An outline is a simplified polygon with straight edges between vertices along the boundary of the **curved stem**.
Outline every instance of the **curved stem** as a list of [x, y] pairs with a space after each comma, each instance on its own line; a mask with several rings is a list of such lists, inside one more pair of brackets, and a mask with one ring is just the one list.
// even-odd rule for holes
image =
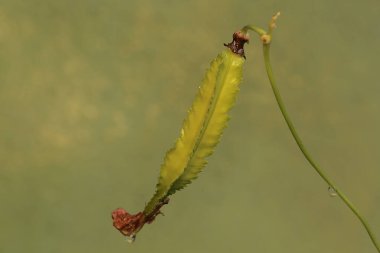
[[380, 253], [380, 247], [369, 225], [364, 217], [360, 214], [358, 210], [353, 204], [346, 196], [335, 184], [332, 180], [328, 178], [326, 174], [314, 160], [304, 145], [295, 128], [288, 114], [279, 91], [275, 81], [270, 60], [270, 44], [263, 44], [263, 48], [265, 65], [268, 77], [274, 94], [278, 105], [285, 120], [289, 129], [299, 148], [307, 160], [315, 170], [322, 178], [336, 193], [348, 207], [356, 216], [360, 221], [366, 230], [372, 242], [376, 248], [379, 253]]
[[288, 114], [278, 88], [275, 81], [271, 64], [270, 59], [270, 46], [272, 38], [272, 32], [276, 25], [276, 21], [280, 14], [279, 11], [277, 14], [273, 15], [271, 20], [269, 23], [268, 32], [260, 28], [250, 25], [245, 26], [240, 32], [246, 33], [250, 30], [254, 31], [259, 35], [261, 40], [263, 44], [263, 50], [265, 65], [268, 77], [279, 108], [293, 137], [304, 156], [310, 164], [321, 177], [329, 186], [334, 192], [347, 206], [355, 215], [360, 221], [362, 225], [363, 225], [373, 244], [379, 253], [380, 253], [380, 247], [368, 223], [364, 217], [360, 214], [358, 210], [353, 204], [346, 196], [325, 173], [321, 168], [314, 160], [304, 145], [295, 128]]
[[264, 30], [255, 26], [249, 25], [247, 25], [241, 29], [241, 32], [246, 33], [249, 31], [247, 30], [251, 30], [255, 32], [261, 36], [266, 34], [268, 33]]

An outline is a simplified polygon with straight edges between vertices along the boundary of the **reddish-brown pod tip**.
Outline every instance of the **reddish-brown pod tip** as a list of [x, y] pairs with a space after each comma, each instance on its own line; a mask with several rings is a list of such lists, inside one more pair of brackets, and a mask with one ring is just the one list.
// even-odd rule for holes
[[144, 213], [140, 212], [134, 215], [130, 214], [127, 212], [122, 208], [118, 208], [112, 212], [113, 226], [120, 231], [123, 235], [128, 236], [133, 236], [144, 224]]

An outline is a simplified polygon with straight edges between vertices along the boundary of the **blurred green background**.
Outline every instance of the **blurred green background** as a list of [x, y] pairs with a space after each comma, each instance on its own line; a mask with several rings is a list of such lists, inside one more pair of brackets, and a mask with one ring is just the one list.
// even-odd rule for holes
[[275, 103], [263, 66], [260, 43], [254, 34], [247, 50], [247, 59], [241, 91], [228, 128], [203, 174], [189, 187], [175, 195], [163, 210], [165, 214], [140, 232], [135, 244], [131, 245], [112, 227], [110, 211], [121, 206], [134, 213], [140, 211], [153, 193], [160, 165], [166, 151], [173, 143], [209, 62], [223, 49], [223, 43], [230, 42], [232, 33], [247, 23], [266, 28], [270, 16], [278, 10], [282, 11], [273, 43], [272, 59], [277, 80], [290, 113], [306, 144], [319, 162], [368, 219], [376, 235], [380, 239], [380, 110], [379, 59], [380, 31], [378, 23], [379, 0], [348, 1], [315, 0], [219, 1], [73, 0], [58, 1], [38, 0], [0, 0], [0, 252], [291, 252], [318, 252], [331, 253], [376, 252], [364, 229], [339, 199], [330, 197], [326, 185], [305, 161], [291, 137]]

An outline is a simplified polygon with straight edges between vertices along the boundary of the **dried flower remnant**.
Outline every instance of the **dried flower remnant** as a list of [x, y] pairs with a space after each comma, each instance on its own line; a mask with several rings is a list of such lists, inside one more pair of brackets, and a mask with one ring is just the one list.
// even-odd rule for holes
[[156, 207], [153, 212], [148, 215], [146, 215], [142, 212], [133, 215], [128, 213], [127, 211], [122, 208], [118, 208], [113, 211], [111, 216], [113, 220], [113, 226], [118, 230], [125, 236], [126, 236], [129, 242], [134, 242], [137, 232], [141, 230], [143, 226], [147, 223], [148, 224], [152, 223], [155, 219], [158, 214], [164, 214], [160, 210], [163, 205], [168, 204], [170, 198], [167, 198], [163, 201], [159, 203]]

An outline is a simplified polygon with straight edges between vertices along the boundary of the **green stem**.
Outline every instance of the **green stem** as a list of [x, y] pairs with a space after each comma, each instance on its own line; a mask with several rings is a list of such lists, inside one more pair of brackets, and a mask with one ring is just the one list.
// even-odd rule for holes
[[285, 120], [291, 133], [297, 144], [304, 156], [315, 170], [322, 178], [336, 193], [348, 207], [356, 216], [360, 221], [366, 230], [372, 242], [376, 248], [379, 253], [380, 253], [380, 247], [369, 225], [364, 217], [360, 214], [358, 210], [353, 204], [346, 196], [335, 184], [331, 179], [329, 179], [325, 173], [320, 167], [313, 159], [308, 151], [304, 145], [295, 128], [288, 114], [275, 81], [270, 60], [270, 44], [263, 44], [263, 48], [265, 65], [268, 77], [274, 94], [278, 105]]
[[326, 174], [314, 160], [304, 145], [295, 128], [288, 114], [285, 106], [274, 78], [272, 67], [270, 61], [270, 46], [272, 38], [272, 32], [276, 25], [276, 21], [280, 13], [273, 16], [269, 24], [268, 32], [260, 28], [254, 26], [248, 25], [243, 28], [240, 32], [246, 33], [251, 30], [257, 33], [260, 37], [263, 43], [263, 50], [265, 65], [268, 77], [274, 94], [278, 105], [289, 129], [299, 148], [307, 160], [315, 170], [329, 186], [341, 199], [360, 221], [364, 227], [372, 242], [376, 249], [380, 253], [380, 247], [369, 225], [364, 217], [360, 214], [358, 210], [353, 204], [346, 196], [335, 184], [332, 180], [328, 178]]
[[251, 30], [255, 32], [261, 36], [266, 34], [268, 33], [264, 30], [255, 26], [249, 25], [246, 26], [241, 29], [242, 32], [246, 34], [249, 30]]

